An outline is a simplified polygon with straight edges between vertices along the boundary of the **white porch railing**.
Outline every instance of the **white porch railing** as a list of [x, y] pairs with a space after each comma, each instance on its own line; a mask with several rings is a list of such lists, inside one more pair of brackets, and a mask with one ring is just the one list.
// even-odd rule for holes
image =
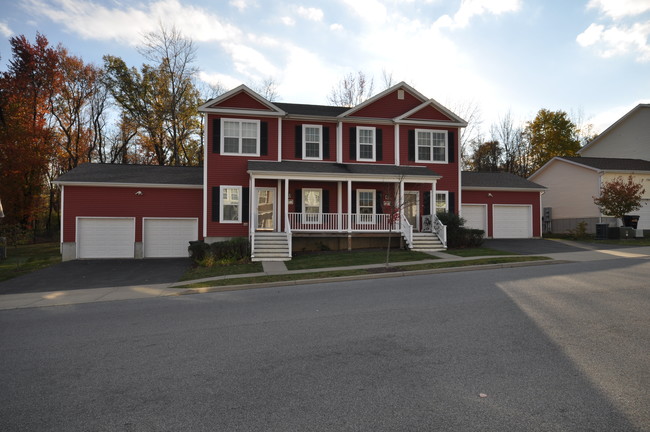
[[[350, 218], [350, 225], [348, 228], [348, 214], [330, 213], [300, 213], [290, 212], [287, 216], [287, 227], [293, 232], [387, 232], [391, 231], [391, 218], [389, 214], [352, 214]], [[397, 231], [397, 227], [393, 224], [392, 231]]]
[[433, 231], [438, 237], [445, 248], [447, 247], [447, 226], [440, 221], [435, 214], [433, 217], [433, 221], [432, 228], [433, 226]]
[[289, 249], [289, 256], [292, 257], [292, 233], [291, 224], [289, 223], [289, 219], [288, 214], [285, 218], [286, 231], [288, 247]]
[[401, 223], [401, 231], [409, 247], [412, 247], [413, 243], [413, 227], [408, 220], [404, 214], [402, 212], [400, 221]]

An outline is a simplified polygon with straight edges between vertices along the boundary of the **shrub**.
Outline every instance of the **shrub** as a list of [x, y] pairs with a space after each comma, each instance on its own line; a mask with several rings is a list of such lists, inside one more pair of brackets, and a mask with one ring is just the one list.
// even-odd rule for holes
[[210, 246], [211, 252], [216, 261], [223, 262], [233, 262], [247, 260], [250, 256], [250, 242], [245, 238], [233, 238], [231, 240], [213, 243]]
[[446, 212], [442, 212], [437, 214], [437, 215], [441, 222], [447, 226], [447, 246], [450, 248], [459, 248], [478, 247], [484, 242], [484, 230], [464, 228], [465, 219], [456, 214]]
[[190, 256], [193, 261], [198, 263], [206, 258], [206, 256], [210, 254], [210, 246], [203, 241], [189, 241], [190, 245], [189, 245], [188, 249]]
[[567, 231], [568, 237], [575, 240], [583, 240], [591, 237], [587, 232], [587, 221], [582, 221], [577, 224], [576, 229], [571, 229]]

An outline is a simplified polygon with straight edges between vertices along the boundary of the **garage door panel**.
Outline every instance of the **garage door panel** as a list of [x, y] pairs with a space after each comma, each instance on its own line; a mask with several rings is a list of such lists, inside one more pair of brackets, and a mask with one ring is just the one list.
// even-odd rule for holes
[[135, 230], [135, 222], [133, 218], [78, 218], [77, 225], [77, 233], [78, 257], [87, 259], [94, 258], [134, 258]]
[[532, 238], [532, 206], [502, 205], [493, 205], [493, 238]]
[[190, 242], [198, 239], [198, 219], [167, 219], [145, 218], [143, 222], [144, 227], [143, 231], [144, 253], [144, 257], [152, 258], [173, 257], [185, 257], [189, 256], [188, 247]]
[[465, 220], [465, 227], [475, 229], [479, 229], [485, 231], [487, 236], [487, 216], [486, 212], [487, 206], [482, 204], [462, 204], [462, 216]]

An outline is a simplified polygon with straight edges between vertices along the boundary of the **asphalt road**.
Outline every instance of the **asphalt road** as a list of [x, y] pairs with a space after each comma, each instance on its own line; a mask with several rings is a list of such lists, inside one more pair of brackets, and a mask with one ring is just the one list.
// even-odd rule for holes
[[288, 287], [0, 312], [0, 430], [107, 431], [529, 431], [650, 431], [648, 348], [650, 344], [650, 260], [621, 259], [615, 260]]

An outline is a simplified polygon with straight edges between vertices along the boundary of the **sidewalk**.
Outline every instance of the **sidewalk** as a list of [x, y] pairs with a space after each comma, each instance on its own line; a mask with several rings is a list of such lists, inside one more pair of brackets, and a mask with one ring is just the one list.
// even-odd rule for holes
[[[228, 275], [195, 280], [161, 284], [128, 286], [17, 294], [0, 295], [0, 310], [81, 304], [87, 303], [148, 298], [203, 293], [209, 292], [316, 283], [377, 278], [396, 277], [407, 275], [442, 273], [483, 269], [555, 264], [601, 260], [616, 258], [639, 258], [650, 259], [650, 247], [639, 247], [603, 250], [584, 246], [580, 252], [571, 252], [543, 254], [552, 259], [548, 261], [533, 261], [517, 263], [483, 265], [400, 272], [391, 272], [340, 277], [336, 278], [272, 282], [243, 285], [200, 288], [177, 288], [192, 283], [249, 277], [285, 274], [301, 274], [317, 272], [377, 268], [383, 268], [385, 264], [378, 264], [297, 270], [289, 271], [283, 262], [263, 262], [264, 271], [259, 273]], [[446, 253], [431, 253], [439, 259], [390, 263], [388, 267], [395, 267], [429, 263], [439, 263], [487, 258], [494, 258], [494, 256], [460, 258]], [[518, 255], [508, 255], [513, 258]]]

